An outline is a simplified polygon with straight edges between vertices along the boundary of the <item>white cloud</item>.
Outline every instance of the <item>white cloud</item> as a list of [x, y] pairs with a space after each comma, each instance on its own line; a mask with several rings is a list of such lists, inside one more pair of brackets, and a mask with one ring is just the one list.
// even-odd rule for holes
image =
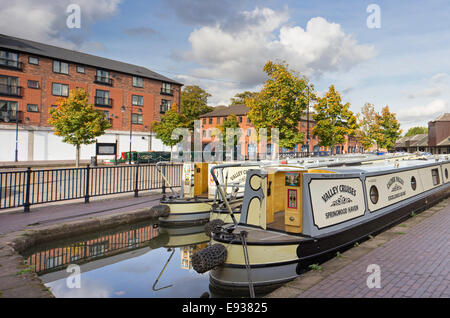
[[373, 57], [375, 53], [373, 46], [359, 44], [351, 35], [345, 34], [339, 24], [331, 23], [319, 16], [308, 21], [305, 28], [290, 25], [289, 16], [286, 9], [278, 12], [268, 8], [256, 8], [254, 11], [241, 12], [242, 22], [239, 28], [229, 28], [220, 24], [202, 27], [193, 31], [190, 35], [189, 39], [192, 49], [184, 55], [186, 59], [201, 65], [191, 75], [225, 79], [240, 82], [241, 88], [248, 88], [259, 84], [265, 80], [263, 67], [267, 60], [283, 60], [297, 71], [308, 76], [319, 76], [325, 72], [343, 70], [347, 70], [357, 64]]
[[3, 0], [0, 12], [0, 27], [1, 33], [9, 35], [54, 45], [61, 46], [72, 49], [79, 49], [85, 42], [85, 34], [93, 23], [100, 19], [109, 17], [117, 13], [119, 4], [121, 0], [99, 0], [95, 1], [85, 0], [77, 0], [76, 3], [81, 7], [81, 29], [68, 29], [66, 23], [68, 14], [66, 12], [68, 5], [74, 3], [72, 0], [42, 0], [38, 1], [30, 0]]
[[436, 118], [444, 112], [448, 112], [450, 108], [450, 104], [447, 100], [441, 99], [436, 99], [423, 106], [418, 106], [406, 107], [402, 109], [397, 111], [397, 117], [402, 124], [402, 128], [404, 127], [421, 126], [427, 126], [428, 121], [432, 120]]

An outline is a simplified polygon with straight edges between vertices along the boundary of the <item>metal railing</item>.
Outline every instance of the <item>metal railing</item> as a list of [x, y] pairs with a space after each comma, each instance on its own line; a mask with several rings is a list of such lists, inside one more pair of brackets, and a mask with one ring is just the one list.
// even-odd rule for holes
[[104, 76], [100, 76], [96, 75], [94, 81], [96, 83], [103, 84], [111, 86], [113, 85], [113, 79], [109, 77]]
[[95, 105], [98, 106], [105, 106], [112, 107], [113, 104], [113, 100], [110, 98], [108, 98], [100, 96], [95, 96]]
[[22, 111], [12, 110], [7, 110], [5, 111], [1, 110], [0, 113], [0, 121], [7, 122], [15, 123], [18, 122], [22, 122], [23, 113]]
[[[0, 209], [23, 207], [25, 212], [29, 211], [31, 205], [77, 199], [84, 199], [87, 204], [91, 197], [133, 192], [136, 197], [140, 191], [161, 189], [165, 194], [166, 185], [164, 180], [158, 172], [155, 164], [137, 164], [133, 165], [126, 165], [90, 167], [53, 169], [44, 169], [34, 170], [30, 168], [20, 171], [8, 171], [0, 172]], [[181, 187], [182, 164], [172, 164], [168, 163], [163, 165], [165, 176], [173, 187]]]
[[5, 68], [12, 69], [16, 69], [22, 71], [23, 69], [23, 63], [13, 59], [0, 58], [0, 67]]

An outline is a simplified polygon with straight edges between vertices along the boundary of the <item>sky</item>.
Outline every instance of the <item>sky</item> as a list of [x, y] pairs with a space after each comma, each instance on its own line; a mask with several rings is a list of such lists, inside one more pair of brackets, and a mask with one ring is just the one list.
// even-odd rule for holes
[[[322, 96], [332, 84], [340, 93], [344, 102], [350, 102], [352, 112], [358, 113], [366, 102], [373, 104], [377, 112], [387, 105], [397, 116], [404, 131], [413, 126], [426, 126], [429, 121], [450, 110], [450, 0], [386, 0], [382, 1], [332, 0], [275, 1], [271, 0], [146, 0], [0, 0], [0, 33], [68, 48], [145, 67], [187, 85], [198, 85], [212, 95], [207, 102], [210, 106], [227, 105], [235, 94], [246, 90], [259, 91], [267, 78], [262, 68], [268, 60], [286, 63], [300, 75], [305, 75], [313, 84], [318, 95]], [[80, 27], [70, 28], [66, 21], [75, 13], [67, 8], [74, 3], [80, 8]]]

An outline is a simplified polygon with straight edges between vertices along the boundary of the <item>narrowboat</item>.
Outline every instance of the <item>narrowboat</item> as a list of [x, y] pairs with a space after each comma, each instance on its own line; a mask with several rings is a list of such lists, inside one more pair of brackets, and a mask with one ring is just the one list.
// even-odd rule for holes
[[[277, 286], [293, 279], [321, 257], [338, 251], [385, 229], [414, 213], [419, 212], [436, 203], [450, 194], [450, 161], [448, 155], [419, 160], [405, 160], [375, 165], [361, 165], [354, 167], [295, 168], [281, 165], [248, 170], [246, 176], [245, 190], [239, 223], [225, 224], [213, 233], [210, 246], [193, 255], [194, 269], [200, 273], [209, 271], [211, 285], [224, 288], [249, 290]], [[230, 215], [232, 210], [228, 208]]]

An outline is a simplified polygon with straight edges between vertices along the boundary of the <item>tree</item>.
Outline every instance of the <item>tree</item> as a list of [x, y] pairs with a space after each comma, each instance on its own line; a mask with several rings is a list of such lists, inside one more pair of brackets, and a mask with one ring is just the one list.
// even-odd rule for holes
[[255, 127], [257, 132], [262, 128], [270, 129], [275, 128], [279, 129], [279, 146], [291, 149], [300, 143], [304, 143], [304, 135], [299, 129], [299, 123], [304, 112], [307, 108], [309, 101], [309, 94], [313, 89], [305, 76], [301, 77], [294, 72], [288, 69], [288, 65], [284, 63], [275, 63], [269, 61], [264, 65], [264, 70], [269, 77], [266, 81], [264, 86], [256, 97], [246, 99], [247, 106], [250, 108], [248, 116]]
[[152, 125], [152, 130], [156, 133], [156, 137], [162, 141], [166, 145], [171, 147], [177, 144], [181, 140], [172, 139], [172, 133], [174, 129], [179, 128], [187, 128], [188, 122], [183, 114], [178, 113], [178, 106], [175, 102], [171, 108], [162, 116], [160, 122], [155, 121]]
[[376, 143], [375, 136], [375, 126], [376, 113], [373, 104], [367, 103], [362, 107], [361, 114], [357, 114], [358, 130], [357, 128], [356, 135], [357, 137], [365, 149], [369, 149]]
[[227, 134], [227, 128], [236, 129], [240, 128], [239, 123], [239, 122], [236, 115], [234, 114], [228, 116], [218, 128], [221, 132], [224, 146], [226, 146], [228, 143], [233, 145], [234, 148], [237, 144], [240, 137], [240, 134], [235, 134], [234, 136], [228, 135]]
[[201, 88], [195, 85], [194, 85], [184, 87], [181, 93], [181, 104], [180, 110], [181, 114], [183, 114], [186, 121], [186, 127], [193, 129], [195, 120], [198, 120], [200, 115], [207, 113], [213, 110], [213, 107], [208, 106], [207, 103], [208, 97], [212, 96]]
[[245, 91], [241, 93], [237, 93], [232, 99], [231, 97], [231, 105], [237, 105], [242, 104], [246, 105], [246, 100], [250, 98], [255, 98], [259, 93], [260, 92], [255, 92]]
[[350, 109], [350, 103], [343, 104], [339, 93], [335, 89], [333, 84], [323, 98], [318, 97], [318, 102], [314, 105], [315, 113], [313, 114], [313, 118], [316, 122], [316, 126], [313, 127], [312, 134], [319, 137], [319, 145], [332, 148], [332, 154], [334, 146], [345, 142], [348, 135], [354, 135], [358, 126], [356, 117]]
[[382, 108], [381, 114], [376, 114], [375, 125], [375, 139], [377, 143], [377, 147], [382, 148], [389, 150], [393, 148], [397, 139], [398, 139], [401, 134], [400, 124], [396, 118], [395, 114], [390, 112], [387, 105]]
[[428, 133], [428, 128], [426, 127], [412, 127], [405, 133], [405, 137], [413, 136], [416, 135], [420, 134], [424, 134]]
[[76, 147], [76, 166], [79, 167], [80, 153], [80, 145], [93, 144], [96, 140], [95, 138], [104, 134], [106, 129], [112, 127], [101, 111], [94, 109], [93, 105], [88, 103], [89, 94], [83, 89], [71, 90], [68, 98], [59, 100], [56, 109], [50, 109], [50, 117], [47, 122], [54, 126], [54, 134], [63, 137], [63, 142], [71, 144]]

